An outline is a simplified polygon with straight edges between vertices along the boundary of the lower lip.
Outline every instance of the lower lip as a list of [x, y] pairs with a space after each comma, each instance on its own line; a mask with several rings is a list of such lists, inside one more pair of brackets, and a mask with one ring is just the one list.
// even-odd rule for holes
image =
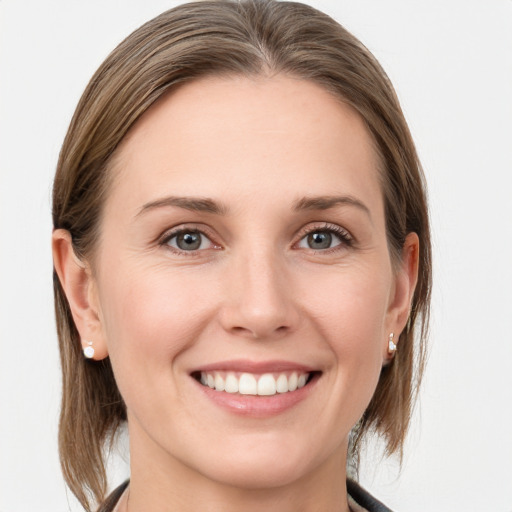
[[270, 396], [243, 395], [236, 393], [229, 393], [222, 391], [217, 391], [194, 380], [206, 397], [219, 406], [241, 416], [260, 417], [268, 417], [280, 414], [293, 407], [308, 397], [319, 379], [320, 375], [314, 375], [307, 384], [303, 387], [294, 391]]

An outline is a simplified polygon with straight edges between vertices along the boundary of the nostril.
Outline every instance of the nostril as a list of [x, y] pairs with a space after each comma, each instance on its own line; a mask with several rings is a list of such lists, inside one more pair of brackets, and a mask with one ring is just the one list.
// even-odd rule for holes
[[[300, 320], [297, 309], [284, 300], [277, 304], [253, 304], [247, 300], [235, 302], [234, 300], [227, 303], [222, 307], [219, 317], [222, 327], [228, 332], [234, 335], [246, 337], [250, 339], [269, 339], [277, 336], [281, 337], [285, 334], [295, 330]], [[264, 300], [260, 298], [260, 303]]]
[[244, 327], [238, 326], [234, 326], [230, 329], [233, 334], [244, 335], [251, 338], [258, 339], [271, 338], [277, 334], [281, 335], [287, 333], [290, 327], [285, 326], [280, 326], [274, 329], [256, 328], [252, 329]]

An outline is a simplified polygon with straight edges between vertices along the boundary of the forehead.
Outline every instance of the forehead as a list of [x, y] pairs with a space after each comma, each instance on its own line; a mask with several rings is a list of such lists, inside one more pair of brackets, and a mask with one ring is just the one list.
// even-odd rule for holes
[[184, 85], [161, 98], [134, 126], [117, 151], [113, 166], [114, 183], [111, 195], [127, 194], [139, 204], [165, 193], [229, 197], [230, 191], [236, 197], [258, 193], [263, 195], [276, 189], [298, 195], [336, 193], [380, 194], [377, 157], [372, 138], [359, 114], [351, 107], [315, 83], [278, 74], [273, 77], [207, 77]]

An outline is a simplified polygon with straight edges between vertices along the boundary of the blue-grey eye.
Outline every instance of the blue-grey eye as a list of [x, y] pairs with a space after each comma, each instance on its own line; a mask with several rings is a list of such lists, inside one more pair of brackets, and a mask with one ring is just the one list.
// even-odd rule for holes
[[308, 246], [313, 249], [326, 249], [330, 247], [332, 242], [332, 237], [331, 233], [325, 232], [315, 232], [308, 235], [307, 238]]
[[195, 231], [182, 231], [173, 236], [168, 240], [167, 244], [182, 251], [193, 251], [203, 249], [208, 247], [211, 243], [207, 237], [203, 234], [199, 232]]
[[332, 232], [327, 230], [319, 230], [311, 232], [302, 238], [299, 243], [299, 248], [304, 248], [316, 250], [322, 250], [329, 249], [335, 247], [341, 243], [342, 241], [339, 236]]

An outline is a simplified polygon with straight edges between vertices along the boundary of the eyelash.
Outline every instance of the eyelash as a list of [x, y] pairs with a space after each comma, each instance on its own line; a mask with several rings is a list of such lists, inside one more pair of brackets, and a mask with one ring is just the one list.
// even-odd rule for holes
[[309, 250], [318, 253], [330, 253], [335, 252], [343, 248], [351, 248], [354, 244], [354, 238], [347, 230], [336, 224], [324, 223], [322, 224], [304, 228], [299, 234], [299, 241], [294, 245], [296, 245], [309, 235], [316, 233], [332, 233], [340, 239], [341, 243], [331, 248], [323, 249], [315, 249], [309, 248]]
[[[333, 247], [324, 249], [315, 249], [309, 248], [308, 250], [318, 253], [328, 253], [335, 252], [343, 248], [351, 248], [354, 244], [354, 239], [350, 233], [345, 229], [335, 224], [323, 223], [323, 224], [305, 228], [299, 232], [299, 240], [293, 244], [295, 247], [308, 236], [314, 233], [329, 233], [333, 234], [340, 239], [341, 243]], [[204, 227], [199, 227], [194, 225], [188, 226], [184, 225], [174, 229], [161, 236], [158, 242], [160, 246], [165, 246], [173, 252], [177, 254], [192, 256], [197, 255], [206, 249], [199, 249], [186, 251], [169, 245], [170, 241], [181, 234], [199, 234], [207, 239], [214, 249], [221, 249], [220, 244], [216, 244], [212, 239], [213, 238]]]
[[213, 238], [203, 226], [199, 227], [194, 225], [184, 225], [167, 232], [160, 238], [158, 243], [160, 246], [164, 246], [168, 249], [177, 254], [191, 256], [198, 256], [200, 252], [206, 249], [194, 250], [181, 250], [176, 247], [172, 247], [169, 243], [172, 239], [177, 237], [181, 234], [198, 234], [207, 239], [214, 249], [221, 249], [220, 245], [215, 243], [212, 239]]

